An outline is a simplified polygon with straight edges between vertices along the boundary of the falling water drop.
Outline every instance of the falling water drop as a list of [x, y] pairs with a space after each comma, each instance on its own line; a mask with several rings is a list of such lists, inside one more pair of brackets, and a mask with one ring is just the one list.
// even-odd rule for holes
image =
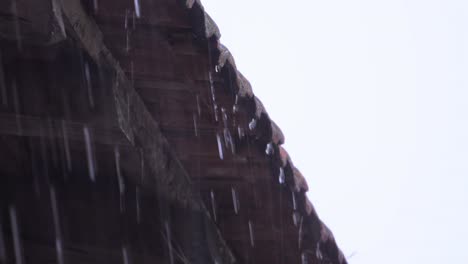
[[7, 257], [6, 253], [5, 242], [3, 230], [3, 227], [1, 219], [0, 220], [0, 263], [6, 263], [7, 261]]
[[228, 125], [228, 117], [226, 109], [223, 107], [222, 106], [221, 110], [223, 121], [224, 126], [227, 127]]
[[255, 243], [254, 245], [254, 235], [253, 226], [251, 220], [248, 221], [248, 222], [250, 237], [250, 242], [252, 247], [254, 247]]
[[126, 31], [126, 50], [125, 48], [126, 53], [128, 53], [130, 49], [130, 33], [128, 29]]
[[120, 197], [120, 208], [121, 212], [124, 212], [125, 209], [124, 204], [125, 184], [121, 173], [120, 160], [120, 152], [118, 147], [116, 146], [114, 149], [114, 154], [116, 171], [119, 189]]
[[216, 205], [215, 200], [215, 195], [213, 190], [210, 191], [211, 201], [212, 211], [213, 213], [214, 221], [217, 222]]
[[323, 256], [322, 257], [322, 253], [320, 249], [320, 242], [317, 242], [316, 250], [315, 252], [317, 259], [322, 260]]
[[218, 107], [216, 103], [213, 103], [213, 108], [215, 120], [217, 123], [219, 119], [218, 116]]
[[306, 253], [302, 253], [301, 256], [301, 260], [302, 264], [308, 264], [308, 261]]
[[125, 13], [124, 28], [127, 29], [128, 29], [128, 18], [129, 10], [127, 9], [126, 8]]
[[17, 6], [17, 0], [13, 0], [11, 4], [11, 6], [15, 28], [16, 39], [17, 47], [18, 51], [22, 51], [22, 39], [21, 35], [20, 26], [18, 19]]
[[279, 182], [280, 184], [284, 184], [285, 182], [285, 175], [284, 170], [281, 166], [280, 168], [279, 177]]
[[19, 98], [16, 80], [14, 80], [12, 84], [13, 96], [14, 109], [16, 118], [17, 130], [18, 134], [21, 135], [22, 135], [22, 125], [20, 113], [20, 109]]
[[238, 113], [239, 111], [239, 106], [236, 104], [234, 104], [233, 107], [233, 113]]
[[292, 215], [294, 225], [297, 226], [299, 222], [300, 215], [299, 212], [295, 211], [294, 211]]
[[198, 116], [201, 116], [201, 112], [200, 101], [198, 93], [196, 96], [196, 102], [197, 106]]
[[70, 173], [72, 167], [71, 156], [69, 144], [68, 133], [65, 120], [62, 120], [61, 124], [62, 128], [63, 142], [65, 154], [67, 169]]
[[84, 66], [86, 82], [88, 94], [88, 100], [91, 108], [94, 108], [93, 88], [92, 86], [91, 77], [89, 66], [89, 65], [86, 61], [84, 65]]
[[123, 264], [129, 264], [129, 263], [128, 251], [126, 245], [122, 245], [122, 256]]
[[251, 130], [254, 130], [257, 124], [257, 120], [254, 118], [250, 121], [249, 125], [249, 129]]
[[266, 147], [265, 152], [267, 155], [272, 155], [274, 152], [274, 148], [272, 143], [268, 143]]
[[93, 3], [94, 13], [97, 13], [98, 11], [98, 0], [93, 0]]
[[299, 226], [298, 237], [298, 246], [300, 250], [302, 244], [303, 230], [303, 221], [304, 219], [301, 215], [300, 220]]
[[213, 103], [216, 102], [215, 90], [214, 85], [213, 77], [211, 71], [212, 70], [209, 70], [208, 75], [209, 77], [210, 89]]
[[140, 214], [140, 191], [138, 186], [136, 186], [136, 215], [137, 223], [140, 223], [141, 219]]
[[50, 193], [51, 205], [53, 217], [55, 236], [55, 244], [56, 248], [57, 260], [58, 264], [64, 264], [63, 248], [61, 234], [59, 216], [58, 208], [57, 204], [56, 193], [54, 188], [51, 184], [50, 189]]
[[223, 130], [224, 146], [227, 148], [231, 147], [230, 146], [230, 134], [229, 129], [225, 128]]
[[135, 13], [138, 18], [140, 18], [140, 5], [139, 0], [134, 0]]
[[232, 187], [231, 189], [233, 205], [235, 214], [238, 214], [239, 208], [239, 202], [236, 190]]
[[224, 159], [223, 152], [223, 148], [221, 136], [220, 136], [218, 132], [216, 136], [217, 137], [217, 141], [219, 154], [219, 158], [222, 160]]
[[14, 249], [16, 264], [22, 264], [23, 262], [23, 249], [21, 243], [20, 232], [18, 222], [17, 215], [15, 207], [12, 204], [9, 209], [10, 218], [11, 224], [11, 233], [12, 231]]
[[173, 255], [171, 234], [169, 226], [169, 224], [166, 220], [165, 225], [166, 236], [168, 245], [168, 247], [170, 260], [170, 264], [174, 264]]
[[239, 126], [237, 127], [238, 135], [239, 139], [242, 139], [244, 135], [244, 133], [243, 129]]
[[141, 176], [141, 181], [143, 182], [145, 174], [145, 165], [144, 154], [143, 149], [140, 149], [140, 158], [141, 164], [140, 162]]
[[5, 82], [4, 71], [3, 67], [2, 56], [0, 52], [0, 89], [2, 100], [2, 105], [5, 107], [9, 106], [8, 105], [7, 91]]
[[94, 182], [95, 180], [95, 168], [96, 170], [95, 163], [93, 149], [91, 143], [91, 137], [90, 135], [89, 128], [85, 125], [83, 128], [84, 137], [86, 148], [87, 159], [89, 175], [91, 180]]
[[297, 210], [297, 204], [295, 194], [296, 193], [292, 192], [291, 191], [292, 195], [293, 209], [296, 210]]
[[194, 132], [196, 137], [198, 137], [198, 129], [196, 115], [194, 112], [193, 116]]

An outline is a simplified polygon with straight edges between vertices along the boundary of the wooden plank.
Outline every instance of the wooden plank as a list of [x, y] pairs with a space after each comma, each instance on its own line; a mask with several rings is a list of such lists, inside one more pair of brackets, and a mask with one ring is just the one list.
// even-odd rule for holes
[[31, 116], [11, 114], [0, 113], [0, 135], [7, 135], [29, 137], [40, 137], [63, 138], [70, 140], [85, 141], [83, 131], [86, 126], [92, 133], [94, 141], [99, 144], [112, 145], [122, 145], [130, 146], [129, 142], [125, 136], [119, 128], [111, 128], [101, 127], [92, 124], [73, 121], [58, 120], [52, 119], [47, 119]]

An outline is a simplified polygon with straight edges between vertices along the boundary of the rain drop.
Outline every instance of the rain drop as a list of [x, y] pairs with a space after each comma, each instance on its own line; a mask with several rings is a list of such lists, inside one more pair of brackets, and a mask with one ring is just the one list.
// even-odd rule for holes
[[129, 260], [127, 247], [124, 244], [122, 247], [122, 254], [123, 264], [129, 264]]
[[63, 139], [63, 143], [65, 154], [67, 168], [70, 173], [72, 166], [72, 165], [70, 149], [69, 144], [68, 133], [65, 120], [62, 120], [61, 124]]
[[239, 125], [237, 129], [239, 139], [242, 139], [244, 135], [244, 131], [243, 130]]
[[56, 194], [54, 187], [51, 184], [50, 189], [50, 194], [52, 211], [53, 217], [55, 236], [55, 244], [56, 248], [57, 260], [58, 264], [64, 264], [63, 248], [61, 235], [60, 226], [59, 216], [57, 203]]
[[0, 263], [6, 263], [7, 261], [6, 250], [5, 246], [5, 242], [3, 230], [3, 226], [1, 220], [0, 221]]
[[238, 214], [239, 210], [239, 202], [236, 190], [232, 187], [231, 190], [233, 205], [235, 214]]
[[17, 130], [19, 135], [22, 135], [22, 125], [20, 113], [20, 108], [18, 91], [16, 81], [13, 81], [12, 86], [13, 94], [13, 98], [14, 108], [16, 116]]
[[85, 141], [87, 158], [88, 168], [90, 178], [94, 183], [95, 179], [95, 169], [96, 169], [95, 165], [93, 149], [91, 143], [91, 138], [89, 130], [89, 129], [86, 125], [83, 127], [84, 139]]
[[0, 52], [0, 89], [2, 100], [2, 104], [4, 107], [8, 106], [7, 95], [6, 85], [5, 82], [4, 71], [3, 67], [2, 56]]
[[125, 209], [124, 206], [124, 202], [125, 184], [121, 173], [120, 160], [120, 152], [118, 147], [116, 147], [114, 148], [114, 152], [116, 171], [119, 188], [120, 198], [120, 209], [122, 213]]
[[293, 222], [296, 227], [298, 225], [300, 216], [298, 212], [296, 211], [294, 211], [292, 215], [293, 219]]
[[274, 152], [274, 148], [272, 143], [268, 143], [266, 147], [265, 152], [267, 155], [272, 155]]
[[322, 253], [320, 249], [320, 242], [317, 242], [316, 253], [315, 251], [317, 259], [322, 260], [323, 256], [322, 257]]
[[166, 220], [165, 225], [166, 236], [168, 245], [168, 247], [170, 260], [170, 264], [173, 264], [174, 262], [173, 258], [172, 245], [171, 240], [172, 242], [170, 228], [169, 229], [169, 224]]
[[280, 184], [284, 184], [285, 182], [285, 175], [284, 170], [281, 166], [280, 168], [279, 177], [279, 182]]
[[196, 114], [194, 112], [193, 116], [194, 132], [196, 137], [198, 137], [198, 127], [196, 118]]
[[93, 3], [94, 12], [97, 13], [98, 11], [98, 0], [94, 0]]
[[196, 95], [196, 100], [198, 115], [201, 116], [201, 111], [200, 102], [199, 95]]
[[209, 75], [210, 89], [213, 103], [214, 102], [216, 102], [215, 92], [214, 83], [211, 71], [209, 71], [208, 74]]
[[138, 185], [136, 188], [136, 215], [137, 223], [140, 223], [141, 219], [140, 214], [140, 191]]
[[20, 26], [18, 19], [19, 15], [17, 13], [17, 0], [13, 0], [11, 4], [12, 13], [15, 26], [15, 31], [17, 44], [17, 48], [20, 52], [22, 49], [22, 39], [21, 35]]
[[124, 28], [127, 29], [128, 29], [128, 16], [129, 10], [127, 9], [126, 8], [125, 13]]
[[250, 242], [252, 247], [254, 247], [254, 234], [252, 222], [249, 219], [248, 223], [250, 236]]
[[295, 194], [296, 193], [292, 192], [291, 191], [292, 195], [293, 209], [296, 210], [297, 210], [297, 204], [295, 196]]
[[215, 199], [214, 191], [212, 189], [210, 193], [211, 198], [211, 202], [212, 210], [215, 223], [216, 222], [217, 222], [216, 206]]
[[218, 150], [219, 154], [219, 158], [222, 160], [224, 159], [223, 150], [222, 140], [220, 135], [219, 134], [218, 132], [216, 136], [217, 138]]
[[249, 129], [251, 130], [254, 130], [257, 124], [257, 120], [254, 118], [250, 121], [249, 125]]
[[93, 95], [91, 78], [89, 66], [87, 62], [85, 62], [84, 66], [85, 70], [86, 86], [87, 84], [88, 96], [89, 103], [92, 109], [93, 107], [94, 109], [94, 102]]
[[17, 215], [15, 207], [12, 204], [9, 209], [10, 218], [14, 247], [14, 249], [16, 264], [22, 264], [23, 262], [23, 251], [21, 243], [20, 234], [18, 223]]
[[302, 253], [301, 256], [301, 260], [302, 264], [308, 264], [308, 261], [306, 253]]
[[134, 0], [135, 13], [138, 18], [140, 18], [140, 5], [139, 0]]

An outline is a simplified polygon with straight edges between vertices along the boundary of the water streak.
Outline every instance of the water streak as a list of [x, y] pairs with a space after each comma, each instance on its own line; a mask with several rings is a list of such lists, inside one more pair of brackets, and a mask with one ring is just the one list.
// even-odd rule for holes
[[17, 216], [16, 209], [12, 204], [9, 209], [9, 210], [11, 225], [13, 239], [15, 258], [16, 264], [23, 264], [23, 249], [21, 243], [20, 233]]
[[170, 264], [174, 264], [173, 252], [172, 245], [171, 233], [170, 231], [169, 224], [166, 220], [165, 225], [166, 236], [168, 245], [168, 247], [170, 260]]
[[63, 248], [61, 234], [59, 216], [58, 208], [57, 204], [56, 193], [54, 188], [51, 184], [50, 189], [50, 193], [51, 205], [53, 217], [55, 236], [55, 243], [57, 256], [57, 260], [58, 264], [64, 264]]
[[280, 184], [284, 184], [285, 182], [285, 175], [284, 170], [281, 166], [280, 168], [279, 177], [279, 182]]
[[250, 237], [250, 242], [252, 247], [254, 247], [255, 246], [254, 241], [254, 236], [253, 225], [250, 219], [248, 222]]
[[239, 202], [236, 190], [232, 187], [231, 190], [233, 205], [235, 214], [238, 214], [239, 210]]
[[122, 245], [122, 256], [123, 264], [129, 264], [129, 259], [127, 247], [124, 245]]
[[67, 170], [70, 172], [72, 168], [72, 164], [71, 155], [69, 144], [68, 133], [65, 120], [62, 120], [61, 124], [62, 128], [63, 142], [65, 152], [66, 164]]
[[223, 150], [222, 140], [220, 135], [219, 134], [218, 132], [216, 136], [217, 138], [218, 150], [219, 154], [219, 158], [222, 160], [224, 159]]
[[2, 59], [2, 55], [0, 52], [0, 89], [2, 100], [2, 105], [5, 107], [9, 106], [8, 105], [7, 91], [6, 86], [4, 72]]
[[297, 210], [297, 204], [295, 194], [293, 191], [291, 192], [292, 196], [293, 208], [295, 210]]
[[88, 94], [88, 100], [91, 108], [94, 108], [93, 88], [92, 85], [91, 76], [90, 72], [89, 65], [86, 61], [84, 64], [85, 75], [86, 83]]
[[16, 40], [17, 46], [18, 51], [22, 51], [22, 40], [20, 26], [18, 19], [17, 6], [17, 0], [13, 0], [11, 4], [11, 10], [13, 15], [13, 19], [15, 27]]
[[196, 137], [198, 137], [198, 127], [197, 122], [196, 115], [194, 112], [193, 116], [194, 132]]
[[136, 215], [137, 223], [140, 223], [141, 219], [140, 214], [140, 190], [138, 186], [136, 186]]
[[135, 13], [138, 18], [140, 18], [141, 13], [140, 12], [140, 5], [139, 0], [134, 0]]
[[213, 190], [212, 189], [210, 193], [211, 199], [211, 204], [214, 220], [216, 223], [217, 221], [216, 206], [215, 199], [215, 195]]
[[1, 219], [0, 220], [0, 263], [6, 263], [7, 261], [7, 257], [6, 253], [5, 242], [3, 230], [3, 227]]
[[117, 177], [119, 189], [120, 197], [120, 209], [122, 213], [125, 209], [124, 204], [125, 184], [124, 180], [121, 173], [120, 158], [120, 152], [118, 147], [116, 146], [114, 149], [115, 166]]
[[84, 137], [86, 148], [87, 159], [89, 176], [91, 180], [91, 181], [95, 182], [95, 168], [96, 170], [95, 163], [94, 153], [93, 150], [92, 145], [90, 132], [88, 127], [85, 125], [83, 128]]
[[274, 148], [272, 143], [268, 143], [266, 147], [265, 152], [267, 155], [272, 155], [274, 152]]
[[18, 134], [21, 135], [22, 135], [22, 123], [20, 113], [20, 109], [19, 98], [16, 80], [14, 80], [12, 84], [13, 97], [14, 109], [16, 118], [17, 130]]
[[249, 123], [249, 128], [250, 130], [254, 130], [257, 124], [257, 121], [254, 117]]

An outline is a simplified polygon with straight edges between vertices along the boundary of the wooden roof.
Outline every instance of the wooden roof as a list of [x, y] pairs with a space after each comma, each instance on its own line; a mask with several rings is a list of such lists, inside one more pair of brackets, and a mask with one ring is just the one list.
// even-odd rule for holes
[[248, 81], [236, 68], [233, 57], [220, 42], [220, 32], [199, 1], [145, 0], [48, 0], [46, 4], [31, 0], [23, 1], [10, 0], [2, 3], [8, 11], [1, 16], [0, 84], [2, 99], [0, 120], [2, 175], [1, 193], [0, 258], [17, 263], [38, 259], [66, 263], [122, 262], [207, 263], [346, 263], [329, 229], [321, 222], [306, 195], [307, 183], [282, 146], [285, 140], [281, 130], [270, 118]]

